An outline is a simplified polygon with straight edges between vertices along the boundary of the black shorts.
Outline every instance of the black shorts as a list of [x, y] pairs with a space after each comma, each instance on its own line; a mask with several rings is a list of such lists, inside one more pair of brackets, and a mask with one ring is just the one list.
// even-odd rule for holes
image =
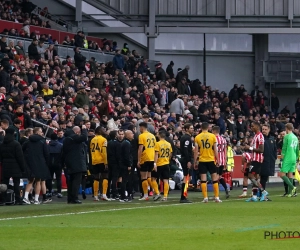
[[222, 176], [222, 175], [225, 171], [224, 170], [224, 166], [220, 166], [218, 167], [217, 168], [217, 174], [221, 176]]
[[217, 168], [214, 162], [213, 161], [211, 162], [199, 162], [198, 169], [199, 169], [199, 173], [202, 174], [207, 174], [208, 171], [211, 174], [217, 173]]
[[248, 177], [249, 172], [249, 168], [247, 168], [249, 167], [245, 168], [244, 173], [244, 177]]
[[182, 169], [184, 176], [187, 176], [189, 173], [190, 172], [188, 168], [187, 167], [187, 163], [189, 163], [183, 160], [181, 160], [181, 163], [180, 161]]
[[151, 172], [153, 170], [154, 166], [154, 161], [149, 161], [147, 162], [143, 162], [145, 163], [141, 164], [140, 172]]
[[105, 165], [102, 163], [100, 164], [92, 165], [91, 169], [91, 173], [94, 174], [104, 173], [108, 173], [108, 169], [105, 169]]
[[168, 179], [169, 179], [169, 174], [170, 170], [169, 169], [169, 165], [165, 165], [157, 167], [157, 176], [159, 177], [156, 177], [161, 179], [159, 180]]
[[252, 161], [249, 167], [249, 173], [254, 174], [260, 174], [261, 170], [262, 163], [256, 161]]

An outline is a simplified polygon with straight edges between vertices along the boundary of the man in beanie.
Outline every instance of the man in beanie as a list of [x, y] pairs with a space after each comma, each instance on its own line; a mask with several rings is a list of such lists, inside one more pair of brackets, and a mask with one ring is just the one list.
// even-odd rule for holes
[[166, 72], [169, 76], [170, 79], [174, 78], [174, 74], [173, 69], [174, 63], [172, 60], [169, 65], [167, 67]]

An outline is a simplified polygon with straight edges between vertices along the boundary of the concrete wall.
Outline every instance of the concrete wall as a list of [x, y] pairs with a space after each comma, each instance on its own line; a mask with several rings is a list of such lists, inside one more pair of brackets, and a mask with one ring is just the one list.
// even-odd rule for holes
[[47, 7], [50, 14], [57, 16], [62, 16], [62, 19], [68, 21], [75, 21], [75, 10], [60, 2], [55, 0], [47, 1], [35, 0], [31, 0], [31, 2], [35, 4], [39, 7], [42, 8]]
[[[207, 55], [207, 84], [214, 88], [218, 88], [227, 92], [232, 88], [235, 83], [239, 84], [244, 84], [246, 89], [250, 91], [253, 89], [253, 85], [254, 57], [250, 54], [242, 56], [234, 55]], [[187, 65], [190, 65], [189, 77], [191, 80], [198, 79], [203, 82], [203, 55], [170, 55], [172, 54], [165, 55], [157, 54], [155, 59], [162, 62], [165, 69], [172, 59], [174, 63], [174, 72], [177, 72], [177, 68], [183, 68]]]

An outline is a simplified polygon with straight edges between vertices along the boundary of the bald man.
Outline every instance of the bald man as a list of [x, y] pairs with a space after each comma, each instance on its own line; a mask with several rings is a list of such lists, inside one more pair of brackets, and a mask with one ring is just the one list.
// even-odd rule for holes
[[122, 178], [121, 191], [121, 195], [120, 202], [130, 202], [132, 199], [132, 185], [129, 185], [128, 190], [128, 196], [125, 195], [126, 187], [133, 163], [133, 155], [131, 141], [132, 141], [134, 137], [134, 133], [130, 130], [126, 130], [125, 133], [125, 139], [122, 141], [121, 146], [120, 175]]
[[68, 203], [73, 204], [79, 204], [83, 203], [78, 199], [78, 192], [82, 178], [83, 173], [87, 172], [87, 151], [85, 142], [88, 140], [88, 135], [87, 130], [85, 125], [82, 125], [82, 129], [76, 125], [72, 130], [68, 130], [65, 134], [65, 137], [63, 145], [63, 156], [62, 158], [65, 165], [66, 166], [68, 191]]

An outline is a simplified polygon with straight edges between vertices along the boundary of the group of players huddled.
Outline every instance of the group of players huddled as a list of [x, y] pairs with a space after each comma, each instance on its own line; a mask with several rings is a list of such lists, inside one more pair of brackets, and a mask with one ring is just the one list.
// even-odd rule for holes
[[[155, 136], [147, 130], [148, 125], [145, 121], [138, 124], [140, 134], [136, 134], [136, 126], [130, 130], [111, 131], [109, 143], [102, 133], [101, 128], [96, 129], [96, 136], [90, 140], [89, 154], [91, 165], [90, 171], [94, 177], [94, 200], [98, 201], [99, 183], [102, 179], [102, 200], [118, 200], [122, 202], [130, 202], [133, 198], [133, 183], [132, 176], [136, 169], [139, 177], [141, 195], [139, 201], [149, 201], [149, 189], [153, 189], [153, 201], [167, 201], [169, 191], [170, 163], [172, 156], [173, 150], [166, 130], [162, 129]], [[180, 203], [192, 203], [187, 198], [187, 187], [192, 169], [199, 174], [204, 203], [209, 202], [207, 191], [207, 173], [211, 175], [215, 203], [222, 202], [219, 196], [219, 182], [224, 188], [228, 199], [230, 190], [222, 176], [227, 170], [227, 142], [220, 133], [220, 127], [214, 126], [210, 132], [209, 124], [204, 122], [201, 126], [201, 132], [193, 139], [194, 129], [193, 125], [188, 123], [183, 126], [184, 133], [180, 139], [181, 164], [184, 177], [181, 189]], [[251, 129], [254, 134], [252, 141], [243, 147], [244, 152], [242, 156], [242, 170], [245, 176], [244, 180], [243, 193], [240, 197], [246, 197], [248, 179], [253, 184], [252, 197], [245, 201], [269, 201], [268, 193], [265, 189], [265, 181], [260, 182], [260, 175], [264, 158], [264, 136], [261, 132], [261, 124], [255, 121], [251, 125]], [[298, 159], [298, 138], [292, 133], [294, 125], [287, 123], [282, 152], [282, 167], [279, 175], [289, 188], [287, 196], [291, 198], [296, 192], [296, 188], [293, 184], [293, 177]], [[161, 195], [158, 186], [158, 180], [163, 181], [163, 198]], [[263, 129], [268, 130], [269, 125], [263, 125]], [[117, 190], [119, 185], [120, 195]]]

